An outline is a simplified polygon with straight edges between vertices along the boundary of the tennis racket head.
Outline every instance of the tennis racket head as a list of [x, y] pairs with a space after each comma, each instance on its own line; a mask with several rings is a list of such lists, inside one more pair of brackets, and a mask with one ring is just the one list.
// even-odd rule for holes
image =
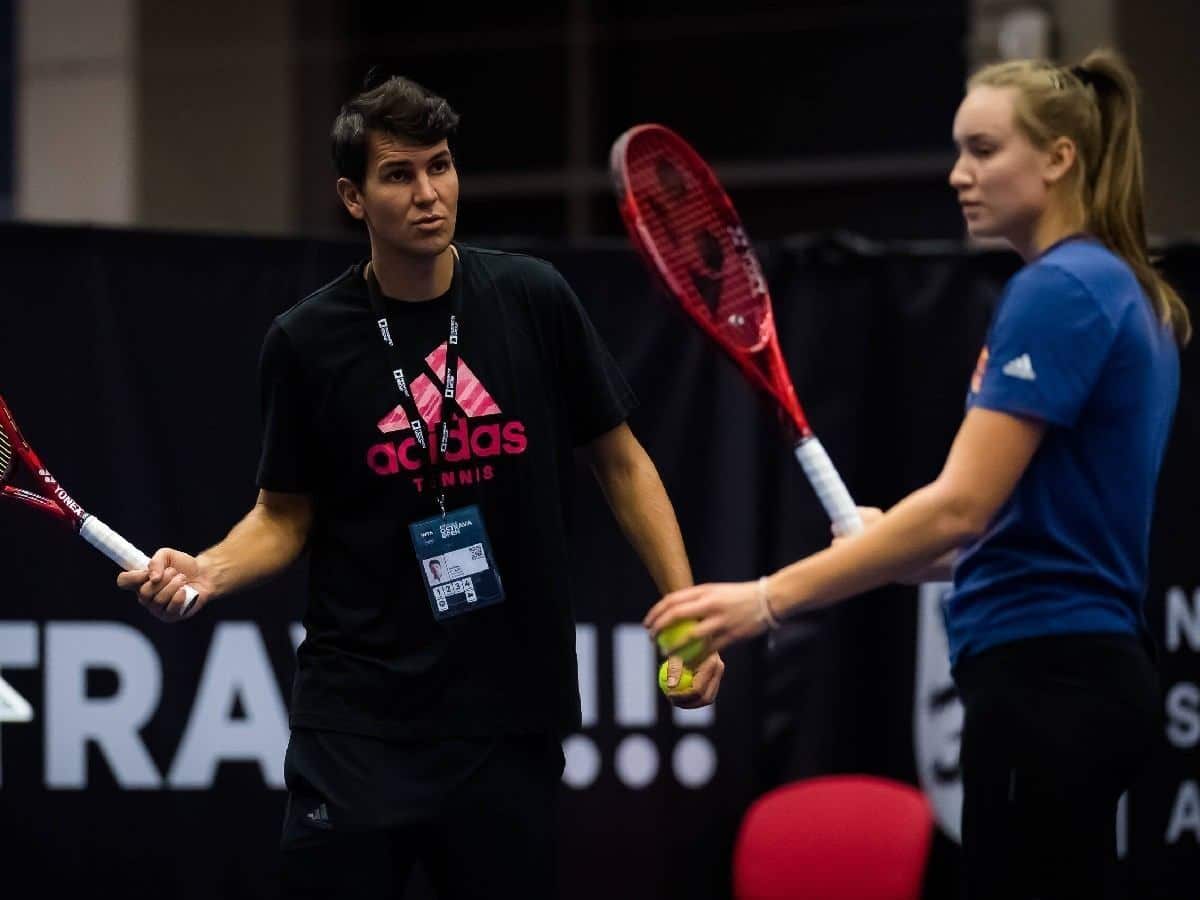
[[736, 361], [755, 385], [773, 396], [800, 436], [811, 433], [786, 371], [778, 345], [770, 297], [761, 266], [733, 204], [709, 166], [683, 138], [661, 124], [643, 124], [626, 131], [615, 141], [610, 156], [610, 167], [617, 192], [620, 211], [633, 244], [656, 275], [694, 321]]
[[718, 340], [741, 352], [752, 353], [764, 348], [774, 331], [767, 285], [736, 210], [706, 163], [680, 136], [662, 125], [638, 125], [619, 137], [612, 148], [611, 165], [619, 196], [621, 213], [634, 241], [688, 313]]
[[[11, 500], [34, 508], [78, 529], [87, 517], [86, 513], [66, 492], [46, 468], [20, 431], [6, 401], [0, 395], [0, 498]], [[32, 489], [18, 487], [12, 483], [20, 468], [26, 469], [31, 477]]]

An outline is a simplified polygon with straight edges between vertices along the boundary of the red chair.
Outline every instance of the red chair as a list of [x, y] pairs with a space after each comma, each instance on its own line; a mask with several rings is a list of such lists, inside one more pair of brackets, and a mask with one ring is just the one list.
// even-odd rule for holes
[[735, 898], [741, 900], [918, 900], [932, 836], [933, 818], [928, 801], [918, 789], [878, 777], [855, 775], [814, 778], [775, 788], [755, 801], [744, 816], [735, 846], [733, 872]]

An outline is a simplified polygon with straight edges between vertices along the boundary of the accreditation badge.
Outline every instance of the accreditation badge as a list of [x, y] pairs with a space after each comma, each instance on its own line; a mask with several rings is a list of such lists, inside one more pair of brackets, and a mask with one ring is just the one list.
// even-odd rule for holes
[[481, 513], [477, 505], [471, 505], [410, 524], [409, 529], [434, 617], [440, 622], [483, 607], [503, 602], [503, 589]]

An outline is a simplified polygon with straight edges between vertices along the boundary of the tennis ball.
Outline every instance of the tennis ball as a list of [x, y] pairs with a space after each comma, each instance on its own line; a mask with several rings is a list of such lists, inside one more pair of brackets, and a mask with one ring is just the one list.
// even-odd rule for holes
[[702, 639], [692, 639], [691, 632], [696, 624], [695, 620], [688, 619], [676, 623], [668, 627], [658, 634], [657, 641], [660, 653], [665, 656], [675, 655], [681, 657], [686, 666], [691, 666], [703, 659], [707, 653], [706, 642]]
[[686, 665], [681, 670], [677, 685], [673, 688], [668, 687], [668, 661], [663, 661], [658, 674], [658, 684], [662, 692], [667, 695], [691, 692], [694, 674]]

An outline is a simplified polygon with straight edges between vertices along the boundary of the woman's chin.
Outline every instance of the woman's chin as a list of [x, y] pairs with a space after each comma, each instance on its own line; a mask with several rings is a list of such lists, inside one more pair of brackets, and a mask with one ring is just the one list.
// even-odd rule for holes
[[967, 235], [973, 239], [986, 239], [1002, 237], [1002, 233], [994, 225], [980, 219], [973, 220], [969, 219], [965, 221]]

